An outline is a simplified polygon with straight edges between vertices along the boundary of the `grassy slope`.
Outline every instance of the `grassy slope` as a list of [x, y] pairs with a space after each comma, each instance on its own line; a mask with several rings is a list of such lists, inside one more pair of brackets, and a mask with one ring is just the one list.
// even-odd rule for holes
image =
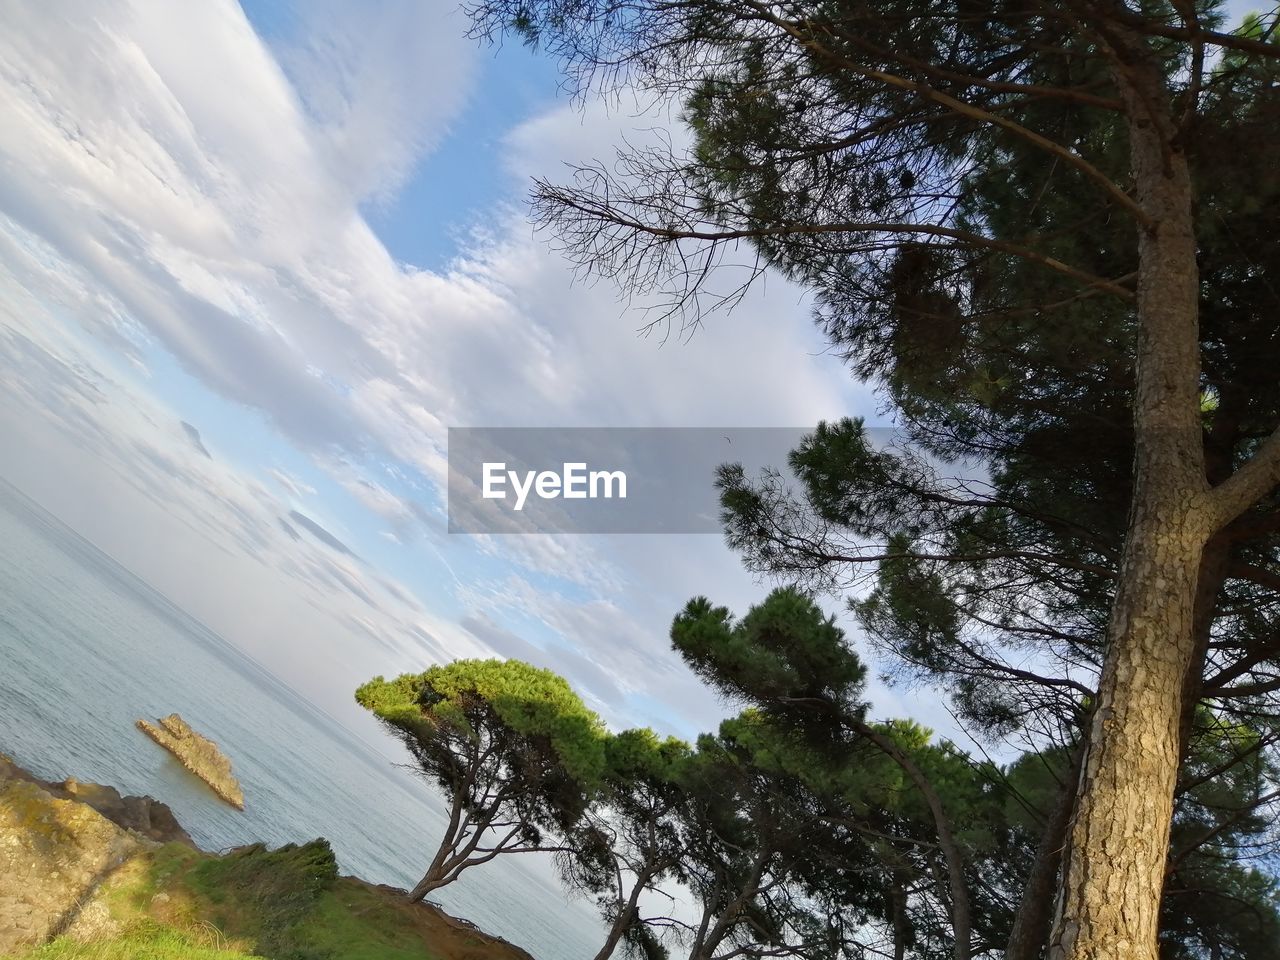
[[107, 936], [86, 944], [64, 938], [19, 956], [19, 960], [238, 960], [251, 957], [293, 960], [514, 960], [523, 954], [471, 931], [428, 908], [410, 906], [387, 891], [351, 878], [338, 878], [330, 849], [323, 840], [273, 851], [254, 846], [218, 858], [171, 843], [125, 864], [103, 887], [112, 920]]
[[225, 950], [208, 946], [199, 938], [160, 928], [138, 929], [128, 935], [100, 943], [81, 944], [64, 938], [25, 955], [23, 960], [244, 960], [251, 955], [236, 951]]

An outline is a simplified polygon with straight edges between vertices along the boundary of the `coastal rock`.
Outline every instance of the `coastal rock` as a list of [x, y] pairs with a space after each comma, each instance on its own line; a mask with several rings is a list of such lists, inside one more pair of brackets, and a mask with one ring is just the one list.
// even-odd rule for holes
[[177, 841], [194, 847], [195, 844], [167, 805], [148, 796], [123, 796], [114, 787], [93, 783], [82, 783], [70, 778], [57, 786], [64, 797], [85, 803], [119, 826], [133, 831], [151, 840], [162, 843]]
[[102, 885], [131, 858], [154, 843], [114, 823], [85, 803], [57, 798], [33, 779], [14, 778], [0, 782], [0, 955], [6, 955], [23, 945], [40, 944], [59, 934], [92, 938], [110, 934], [109, 913], [98, 898]]
[[[114, 789], [69, 779], [57, 784], [40, 780], [0, 754], [0, 957], [27, 956], [29, 949], [61, 937], [85, 945], [81, 948], [60, 943], [56, 956], [153, 956], [146, 943], [134, 940], [140, 931], [218, 948], [218, 956], [342, 956], [341, 945], [350, 942], [386, 943], [396, 956], [430, 956], [446, 960], [534, 960], [527, 952], [434, 906], [407, 903], [402, 890], [373, 885], [354, 877], [339, 876], [332, 850], [324, 839], [274, 849], [255, 843], [221, 855], [160, 843], [119, 822], [142, 823], [142, 810], [154, 833], [169, 809], [150, 798], [121, 797]], [[318, 945], [311, 941], [318, 929], [338, 938]]]
[[156, 724], [139, 719], [136, 726], [173, 755], [190, 771], [205, 782], [223, 800], [240, 810], [244, 810], [244, 796], [240, 785], [232, 773], [231, 763], [214, 742], [198, 734], [176, 712], [158, 720]]
[[116, 788], [101, 784], [80, 782], [72, 778], [59, 782], [42, 780], [16, 764], [7, 756], [0, 754], [0, 787], [10, 781], [20, 781], [35, 784], [56, 799], [77, 801], [87, 805], [116, 825], [139, 834], [149, 840], [160, 843], [179, 842], [195, 848], [194, 842], [167, 805], [149, 796], [122, 795]]

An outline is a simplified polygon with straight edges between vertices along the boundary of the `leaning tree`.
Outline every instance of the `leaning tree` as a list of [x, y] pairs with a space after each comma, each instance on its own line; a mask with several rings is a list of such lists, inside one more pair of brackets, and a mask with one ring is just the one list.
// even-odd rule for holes
[[[557, 860], [562, 879], [575, 890], [594, 899], [607, 926], [606, 938], [593, 960], [607, 960], [622, 948], [632, 954], [653, 958], [665, 956], [661, 938], [680, 923], [670, 915], [672, 896], [668, 888], [680, 878], [687, 854], [680, 824], [687, 797], [682, 781], [692, 753], [688, 744], [674, 737], [661, 738], [647, 728], [625, 730], [606, 738], [605, 765], [600, 787], [581, 819], [570, 830]], [[655, 912], [649, 900], [667, 907]]]
[[355, 698], [403, 742], [424, 776], [444, 793], [449, 809], [444, 834], [425, 874], [407, 895], [415, 902], [458, 878], [463, 871], [503, 855], [559, 849], [558, 841], [579, 820], [592, 798], [604, 768], [604, 726], [561, 676], [516, 660], [461, 660], [390, 680], [378, 677], [359, 687]]
[[[932, 852], [917, 888], [946, 916], [947, 937], [943, 938], [955, 960], [968, 960], [974, 953], [972, 875], [965, 867], [974, 861], [957, 835], [956, 810], [948, 807], [944, 792], [921, 760], [928, 744], [910, 727], [903, 734], [866, 718], [868, 705], [862, 698], [867, 667], [847, 644], [842, 630], [809, 596], [795, 589], [782, 587], [738, 618], [702, 597], [692, 599], [674, 619], [671, 632], [673, 646], [700, 677], [730, 701], [748, 705], [771, 723], [765, 728], [782, 736], [762, 741], [782, 774], [793, 778], [793, 790], [810, 793], [809, 813], [828, 833], [828, 848], [858, 851], [859, 847], [835, 843], [847, 831], [865, 838], [868, 830], [891, 842], [894, 831], [872, 827], [864, 813], [869, 797], [891, 781], [884, 764], [894, 769], [919, 801], [919, 814], [927, 823], [927, 836], [901, 837], [907, 846], [924, 842]], [[907, 865], [900, 851], [881, 849], [875, 869], [888, 887], [902, 886]], [[843, 767], [857, 772], [851, 779], [830, 771]], [[802, 759], [780, 762], [788, 753]], [[846, 868], [855, 872], [860, 866], [850, 861]], [[785, 744], [788, 730], [794, 742]]]
[[[1199, 132], [1243, 125], [1239, 117], [1211, 115], [1214, 91], [1249, 69], [1273, 76], [1280, 51], [1268, 27], [1224, 33], [1216, 4], [1176, 0], [1128, 5], [1118, 0], [1014, 0], [998, 3], [845, 0], [778, 2], [759, 0], [491, 0], [472, 9], [481, 32], [512, 29], [563, 58], [585, 82], [626, 83], [679, 101], [694, 139], [687, 150], [665, 144], [625, 152], [616, 162], [583, 168], [571, 185], [539, 184], [536, 207], [585, 268], [626, 281], [636, 290], [670, 289], [678, 306], [701, 307], [732, 250], [748, 243], [747, 278], [769, 265], [838, 298], [843, 308], [867, 319], [873, 342], [887, 343], [895, 331], [876, 310], [921, 250], [927, 264], [941, 257], [964, 323], [965, 299], [991, 267], [1023, 262], [1057, 281], [1044, 287], [1054, 298], [1026, 305], [1040, 324], [1062, 324], [1064, 304], [1111, 297], [1129, 310], [1133, 455], [1130, 498], [1106, 631], [1106, 643], [1065, 854], [1052, 949], [1053, 957], [1156, 957], [1158, 919], [1177, 774], [1186, 736], [1186, 679], [1197, 658], [1195, 599], [1209, 544], [1273, 493], [1280, 478], [1280, 439], [1269, 411], [1247, 410], [1256, 422], [1246, 441], [1213, 457], [1205, 452], [1203, 367], [1211, 352], [1200, 336], [1201, 283], [1194, 162], [1215, 140]], [[1060, 257], [1054, 243], [1071, 224], [1044, 232], [985, 215], [964, 203], [972, 183], [1027, 149], [1044, 158], [1043, 193], [1072, 188], [1090, 197], [1079, 216], [1124, 220], [1133, 234], [1137, 268]], [[1100, 141], [1088, 135], [1096, 118], [1114, 122], [1121, 136]], [[1265, 138], [1276, 136], [1273, 113], [1255, 128]], [[1034, 212], [1035, 197], [1009, 199]], [[944, 313], [923, 302], [919, 314]]]

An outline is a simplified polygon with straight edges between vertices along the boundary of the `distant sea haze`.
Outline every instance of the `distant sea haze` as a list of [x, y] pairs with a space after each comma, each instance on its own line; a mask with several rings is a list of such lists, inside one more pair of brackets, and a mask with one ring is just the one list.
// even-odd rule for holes
[[[358, 739], [236, 649], [4, 481], [0, 479], [0, 749], [41, 777], [102, 782], [132, 794], [149, 794], [169, 804], [200, 847], [216, 851], [260, 840], [274, 846], [323, 836], [332, 843], [342, 872], [405, 888], [419, 879], [444, 825], [441, 804], [427, 785], [362, 746]], [[547, 879], [546, 870], [512, 857], [477, 868], [435, 897], [446, 909], [526, 949], [541, 960], [575, 960], [594, 955], [604, 937], [589, 905], [568, 898]], [[246, 811], [242, 814], [219, 802], [207, 788], [134, 728], [134, 720], [176, 712], [224, 747], [246, 792]]]

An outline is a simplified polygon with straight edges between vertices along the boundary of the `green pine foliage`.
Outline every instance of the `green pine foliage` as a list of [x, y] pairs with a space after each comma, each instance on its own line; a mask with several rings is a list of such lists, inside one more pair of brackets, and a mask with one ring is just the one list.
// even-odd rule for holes
[[514, 660], [462, 660], [393, 679], [375, 678], [357, 689], [356, 700], [371, 711], [406, 747], [426, 777], [443, 791], [451, 809], [448, 829], [421, 883], [410, 894], [415, 900], [456, 879], [463, 871], [503, 854], [531, 852], [551, 846], [581, 818], [605, 771], [605, 730], [601, 721], [557, 674]]

